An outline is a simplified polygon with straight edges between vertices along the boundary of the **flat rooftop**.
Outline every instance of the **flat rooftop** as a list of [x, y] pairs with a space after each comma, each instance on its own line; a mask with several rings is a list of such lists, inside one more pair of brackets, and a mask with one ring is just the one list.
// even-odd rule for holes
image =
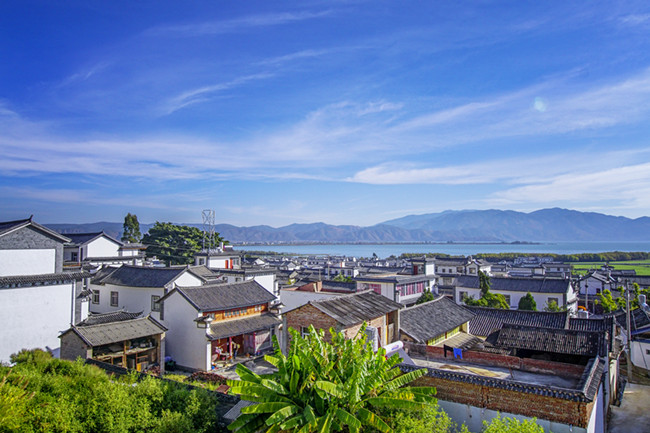
[[438, 360], [426, 359], [412, 353], [410, 355], [417, 366], [458, 373], [468, 374], [496, 379], [509, 380], [517, 382], [546, 386], [550, 386], [564, 389], [577, 390], [581, 377], [569, 378], [559, 377], [555, 375], [528, 372], [519, 370], [513, 370], [506, 368], [481, 365], [455, 361], [452, 354], [447, 360]]

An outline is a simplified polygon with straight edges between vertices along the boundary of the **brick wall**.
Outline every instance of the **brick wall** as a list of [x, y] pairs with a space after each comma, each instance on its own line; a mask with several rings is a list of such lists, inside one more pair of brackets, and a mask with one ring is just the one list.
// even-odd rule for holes
[[329, 342], [332, 340], [329, 331], [330, 327], [337, 328], [337, 321], [311, 305], [307, 304], [288, 312], [284, 315], [286, 319], [286, 328], [292, 328], [300, 332], [300, 327], [308, 327], [312, 325], [317, 329], [323, 329], [325, 332], [325, 340]]
[[[584, 371], [585, 366], [558, 362], [526, 358], [521, 358], [512, 356], [469, 350], [471, 351], [463, 351], [463, 360], [457, 360], [454, 362], [462, 362], [508, 368], [536, 373], [549, 374], [553, 374], [562, 377], [571, 378], [580, 377]], [[444, 359], [444, 351], [442, 347], [436, 347], [412, 343], [404, 340], [404, 345], [410, 353], [418, 354], [433, 359]]]
[[76, 334], [71, 331], [61, 336], [61, 341], [60, 356], [62, 359], [75, 360], [79, 357], [85, 359], [90, 356], [89, 349], [85, 342]]
[[423, 376], [411, 384], [415, 386], [431, 386], [437, 389], [437, 399], [454, 402], [492, 410], [522, 415], [585, 428], [587, 427], [594, 403], [579, 402], [546, 396], [515, 391], [435, 377]]

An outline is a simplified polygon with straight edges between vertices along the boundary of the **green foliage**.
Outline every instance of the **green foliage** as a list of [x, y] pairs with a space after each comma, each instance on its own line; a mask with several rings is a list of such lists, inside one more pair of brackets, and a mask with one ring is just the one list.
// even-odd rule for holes
[[141, 235], [139, 222], [136, 215], [128, 213], [124, 219], [123, 229], [123, 233], [121, 239], [122, 242], [126, 242], [137, 243], [141, 241], [142, 235]]
[[521, 298], [518, 305], [518, 309], [520, 310], [537, 311], [537, 307], [536, 302], [534, 298], [530, 292], [528, 292], [525, 296]]
[[[80, 360], [73, 362], [51, 358], [47, 353], [40, 351], [24, 351], [11, 357], [18, 363], [13, 368], [0, 368], [0, 375], [5, 375], [0, 384], [0, 432], [20, 431], [29, 433], [42, 432], [94, 432], [101, 433], [136, 432], [203, 432], [214, 431], [218, 421], [216, 413], [217, 400], [211, 393], [201, 390], [190, 390], [183, 386], [149, 377], [137, 382], [137, 376], [127, 376], [121, 379], [110, 379], [105, 372], [97, 367], [86, 365]], [[5, 421], [4, 415], [11, 418]]]
[[462, 301], [467, 305], [472, 306], [486, 307], [500, 309], [509, 309], [510, 306], [502, 294], [494, 294], [490, 292], [490, 277], [481, 271], [479, 271], [479, 286], [481, 290], [481, 297], [476, 300], [473, 296], [467, 297]]
[[427, 288], [416, 302], [416, 304], [420, 304], [431, 301], [435, 299], [435, 297], [431, 291], [431, 290]]
[[548, 301], [544, 309], [544, 311], [549, 312], [555, 312], [566, 311], [566, 307], [565, 306], [561, 307], [553, 300], [549, 302]]
[[332, 280], [332, 281], [343, 282], [352, 282], [354, 281], [352, 277], [347, 276], [347, 277], [341, 274], [337, 274]]
[[404, 386], [424, 374], [425, 370], [421, 369], [402, 375], [400, 370], [394, 367], [402, 361], [397, 355], [386, 360], [384, 348], [374, 352], [366, 345], [365, 324], [355, 338], [348, 341], [342, 333], [336, 333], [331, 329], [332, 343], [326, 343], [323, 330], [317, 331], [311, 325], [309, 335], [304, 338], [293, 329], [289, 330], [292, 338], [290, 349], [285, 357], [274, 337], [275, 355], [268, 355], [264, 358], [279, 369], [275, 374], [257, 375], [240, 363], [236, 369], [242, 381], [229, 380], [230, 392], [240, 395], [242, 399], [260, 403], [242, 409], [242, 416], [228, 428], [241, 433], [253, 432], [258, 430], [296, 432], [324, 432], [344, 430], [358, 433], [362, 427], [387, 432], [392, 430], [379, 413], [378, 409], [422, 410], [435, 403], [434, 389], [429, 387], [418, 387], [412, 388]]
[[[166, 223], [156, 222], [146, 235], [145, 234], [141, 242], [147, 246], [146, 253], [149, 258], [155, 256], [162, 260], [168, 265], [189, 264], [193, 263], [195, 254], [199, 252], [203, 249], [203, 232], [195, 227], [185, 226], [181, 226], [170, 223]], [[205, 248], [216, 248], [220, 242], [227, 242], [220, 237], [218, 233], [215, 233], [212, 245], [205, 245]]]
[[544, 429], [536, 423], [535, 419], [520, 421], [515, 418], [502, 418], [499, 413], [496, 418], [492, 419], [491, 422], [483, 421], [484, 426], [483, 433], [544, 433]]
[[401, 410], [383, 411], [382, 413], [388, 421], [388, 423], [394, 433], [450, 433], [456, 431], [456, 425], [446, 413], [438, 405], [431, 405], [423, 410], [414, 411], [408, 410]]
[[482, 297], [486, 295], [489, 291], [491, 286], [490, 276], [486, 274], [479, 270], [478, 274], [479, 278], [479, 289], [480, 287]]

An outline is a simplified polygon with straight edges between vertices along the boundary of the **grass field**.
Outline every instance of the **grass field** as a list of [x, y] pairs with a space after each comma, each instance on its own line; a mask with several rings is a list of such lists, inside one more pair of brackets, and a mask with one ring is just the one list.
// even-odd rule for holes
[[[609, 265], [614, 267], [615, 269], [624, 270], [628, 270], [632, 269], [635, 270], [637, 275], [643, 275], [650, 276], [650, 260], [640, 260], [638, 261], [609, 262]], [[574, 271], [582, 274], [591, 269], [599, 269], [606, 263], [602, 262], [574, 262], [572, 263]]]

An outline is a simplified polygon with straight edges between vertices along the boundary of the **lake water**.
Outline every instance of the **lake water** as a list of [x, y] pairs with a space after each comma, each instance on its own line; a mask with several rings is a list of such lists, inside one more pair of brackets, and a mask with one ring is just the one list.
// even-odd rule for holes
[[385, 258], [392, 255], [397, 256], [403, 253], [415, 253], [419, 254], [432, 253], [438, 253], [461, 256], [467, 256], [479, 253], [533, 253], [542, 254], [547, 253], [566, 254], [595, 253], [615, 251], [632, 252], [640, 251], [645, 252], [650, 252], [650, 242], [555, 242], [557, 243], [527, 244], [498, 244], [482, 243], [472, 244], [468, 243], [440, 244], [327, 244], [305, 245], [258, 245], [235, 246], [234, 249], [238, 251], [265, 251], [281, 253], [304, 255], [335, 255], [361, 257], [372, 257], [374, 252], [379, 258]]

